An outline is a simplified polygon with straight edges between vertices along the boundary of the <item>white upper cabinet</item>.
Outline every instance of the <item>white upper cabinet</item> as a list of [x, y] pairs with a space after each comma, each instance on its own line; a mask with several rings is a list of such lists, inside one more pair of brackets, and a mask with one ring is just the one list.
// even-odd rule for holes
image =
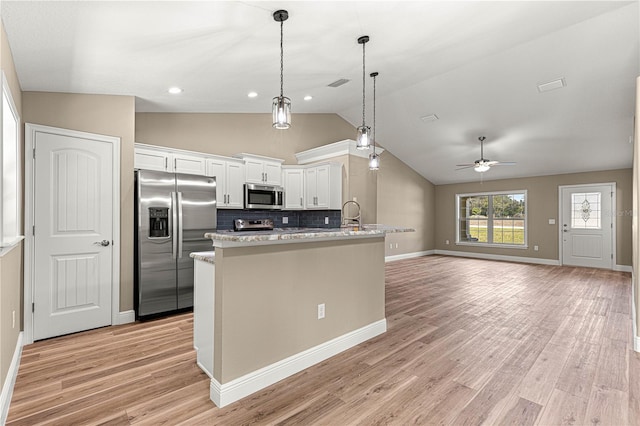
[[342, 165], [339, 163], [332, 162], [305, 167], [304, 185], [305, 191], [304, 197], [305, 201], [304, 204], [306, 209], [342, 209]]
[[136, 146], [134, 153], [134, 169], [140, 169], [162, 171], [171, 171], [173, 165], [172, 158], [172, 154], [167, 152], [153, 149], [140, 148]]
[[206, 175], [206, 161], [204, 156], [189, 155], [180, 153], [173, 153], [173, 172], [180, 173], [202, 175]]
[[298, 167], [283, 166], [283, 184], [285, 196], [284, 194], [284, 210], [295, 210], [304, 209], [304, 175], [305, 169]]
[[217, 194], [217, 208], [230, 208], [239, 209], [243, 208], [244, 163], [241, 160], [227, 159], [220, 157], [209, 157], [206, 161], [206, 175], [211, 176], [216, 178]]
[[139, 169], [163, 171], [170, 172], [202, 175], [206, 175], [206, 163], [204, 155], [191, 154], [163, 149], [147, 148], [136, 145], [134, 152], [134, 168]]
[[247, 183], [252, 183], [269, 185], [282, 186], [282, 164], [284, 160], [243, 153], [233, 156], [243, 160], [245, 165], [245, 179]]

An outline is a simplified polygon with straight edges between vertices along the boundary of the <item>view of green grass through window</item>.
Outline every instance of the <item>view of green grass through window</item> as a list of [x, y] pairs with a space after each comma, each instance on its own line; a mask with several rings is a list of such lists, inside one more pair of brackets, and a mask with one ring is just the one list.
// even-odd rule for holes
[[503, 245], [526, 245], [526, 191], [519, 192], [457, 195], [458, 213], [457, 223], [459, 223], [458, 242], [464, 242]]

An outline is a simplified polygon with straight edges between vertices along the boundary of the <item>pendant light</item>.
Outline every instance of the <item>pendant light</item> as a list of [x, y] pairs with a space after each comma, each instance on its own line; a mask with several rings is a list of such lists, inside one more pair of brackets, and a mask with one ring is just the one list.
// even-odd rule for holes
[[374, 72], [369, 75], [373, 78], [373, 130], [372, 134], [371, 143], [373, 151], [369, 156], [369, 170], [376, 171], [374, 170], [379, 170], [380, 160], [380, 156], [375, 152], [376, 145], [375, 143], [376, 139], [375, 135], [376, 125], [376, 77], [378, 76], [378, 72]]
[[283, 22], [289, 18], [287, 10], [279, 10], [273, 13], [273, 17], [276, 22], [280, 22], [280, 96], [274, 97], [272, 105], [273, 127], [277, 129], [288, 129], [291, 124], [291, 100], [283, 95]]
[[370, 145], [370, 136], [371, 131], [370, 127], [366, 126], [365, 121], [365, 79], [366, 75], [365, 68], [365, 45], [369, 40], [369, 36], [362, 36], [357, 39], [358, 44], [362, 44], [363, 50], [363, 73], [362, 77], [363, 85], [363, 96], [362, 100], [363, 102], [362, 107], [363, 111], [362, 116], [362, 126], [357, 128], [356, 147], [358, 149], [364, 150], [365, 149], [369, 149]]

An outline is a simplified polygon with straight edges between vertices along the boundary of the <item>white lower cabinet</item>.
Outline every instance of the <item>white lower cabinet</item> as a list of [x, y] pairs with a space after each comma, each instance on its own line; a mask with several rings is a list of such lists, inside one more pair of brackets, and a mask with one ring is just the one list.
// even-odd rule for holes
[[226, 159], [214, 157], [214, 158], [209, 157], [206, 161], [206, 175], [216, 177], [217, 195], [217, 208], [240, 209], [244, 207], [243, 195], [244, 173], [244, 164], [241, 160]]
[[283, 183], [285, 195], [284, 204], [284, 210], [299, 210], [304, 209], [304, 174], [305, 170], [304, 168], [283, 166]]

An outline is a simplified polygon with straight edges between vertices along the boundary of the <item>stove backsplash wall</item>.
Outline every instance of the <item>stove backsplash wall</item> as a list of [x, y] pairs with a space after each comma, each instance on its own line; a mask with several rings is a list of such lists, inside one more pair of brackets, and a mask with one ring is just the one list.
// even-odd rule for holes
[[[323, 210], [289, 211], [259, 210], [226, 209], [217, 209], [217, 230], [229, 230], [233, 229], [233, 220], [239, 218], [251, 220], [258, 219], [269, 218], [273, 219], [275, 228], [300, 227], [327, 228], [340, 228], [341, 210]], [[288, 223], [284, 225], [283, 220], [284, 216], [288, 219]], [[325, 224], [325, 217], [329, 217], [329, 225]]]

